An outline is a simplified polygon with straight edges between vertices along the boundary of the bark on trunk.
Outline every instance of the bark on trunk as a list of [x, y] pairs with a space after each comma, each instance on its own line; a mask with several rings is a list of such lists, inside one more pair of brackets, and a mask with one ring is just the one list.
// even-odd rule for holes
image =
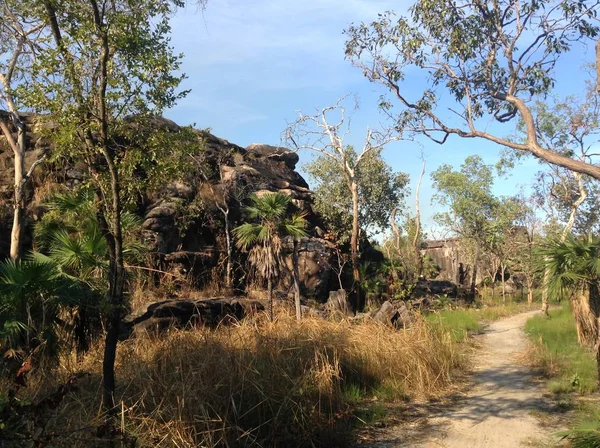
[[423, 177], [425, 173], [426, 164], [423, 159], [422, 169], [418, 181], [416, 189], [415, 200], [415, 209], [416, 213], [415, 217], [416, 223], [415, 234], [413, 240], [413, 249], [415, 254], [416, 266], [416, 272], [417, 282], [422, 274], [423, 268], [423, 257], [422, 257], [419, 245], [421, 226], [420, 198], [420, 189]]
[[360, 278], [359, 273], [359, 250], [358, 246], [359, 228], [359, 204], [358, 187], [355, 180], [352, 179], [351, 184], [351, 188], [353, 207], [352, 236], [351, 234], [351, 254], [353, 269], [353, 274], [355, 297], [355, 304], [356, 310], [361, 309], [359, 285]]
[[578, 339], [579, 344], [590, 347], [594, 347], [598, 337], [598, 330], [596, 324], [596, 318], [593, 313], [590, 304], [591, 301], [589, 289], [582, 289], [575, 292], [571, 297], [571, 304], [573, 313], [575, 320]]
[[550, 272], [549, 268], [545, 268], [544, 273], [544, 278], [542, 292], [542, 306], [541, 310], [544, 317], [549, 317], [549, 307], [548, 288], [548, 284], [550, 280]]
[[302, 316], [301, 305], [299, 273], [298, 260], [298, 242], [296, 238], [294, 238], [293, 259], [292, 257], [293, 271], [293, 275], [295, 298], [295, 306], [296, 316], [297, 320], [301, 320]]
[[232, 262], [233, 250], [231, 237], [230, 226], [228, 215], [230, 210], [226, 208], [227, 212], [224, 212], [225, 228], [226, 239], [227, 251], [226, 276], [226, 288], [231, 289], [233, 285]]
[[598, 378], [599, 386], [600, 384], [600, 293], [599, 286], [596, 282], [589, 283], [589, 296], [587, 302], [594, 318], [594, 325], [596, 334], [596, 338], [594, 346], [595, 352]]
[[270, 321], [273, 321], [274, 317], [273, 302], [273, 298], [272, 281], [271, 277], [269, 274], [267, 281], [268, 302], [269, 304], [269, 317]]
[[479, 257], [480, 249], [478, 244], [475, 249], [475, 252], [473, 260], [472, 276], [471, 280], [470, 293], [470, 301], [472, 304], [475, 300], [476, 294], [476, 286], [477, 272], [478, 268], [477, 268]]
[[501, 270], [501, 278], [502, 296], [503, 304], [507, 303], [506, 302], [505, 280], [505, 276], [506, 266], [502, 265]]
[[533, 291], [528, 285], [528, 294], [527, 298], [528, 304], [532, 304], [533, 302]]
[[105, 214], [100, 217], [109, 251], [109, 284], [108, 299], [110, 306], [110, 310], [108, 314], [108, 321], [103, 362], [103, 375], [104, 405], [110, 415], [115, 411], [114, 393], [115, 389], [115, 373], [114, 368], [115, 364], [120, 323], [124, 308], [125, 268], [123, 254], [123, 241], [121, 223], [121, 213], [120, 188], [118, 172], [110, 155], [107, 148], [105, 148], [105, 159], [108, 165], [111, 176], [111, 208], [103, 213], [111, 212], [110, 226]]
[[[17, 135], [16, 142], [7, 122], [0, 119], [0, 128], [13, 152], [14, 160], [14, 171], [13, 212], [13, 222], [11, 230], [10, 251], [10, 257], [14, 260], [20, 259], [22, 250], [22, 240], [25, 212], [27, 204], [25, 187], [28, 176], [25, 172], [25, 124], [22, 122], [11, 100], [9, 103], [11, 110], [11, 114], [12, 122], [17, 131]], [[35, 162], [32, 166], [33, 170], [39, 162]]]
[[596, 88], [597, 92], [600, 93], [600, 38], [595, 45], [596, 57], [596, 75], [597, 73]]

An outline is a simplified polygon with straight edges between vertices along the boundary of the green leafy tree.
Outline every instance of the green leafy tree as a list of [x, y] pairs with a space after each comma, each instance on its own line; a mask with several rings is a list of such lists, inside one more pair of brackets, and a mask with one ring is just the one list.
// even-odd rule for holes
[[280, 193], [268, 193], [259, 197], [255, 194], [250, 196], [251, 205], [247, 206], [244, 210], [248, 219], [254, 221], [245, 223], [235, 228], [233, 232], [237, 240], [237, 245], [240, 249], [249, 251], [249, 260], [259, 276], [267, 281], [270, 320], [273, 320], [273, 282], [280, 274], [283, 263], [282, 239], [288, 236], [294, 238], [294, 265], [293, 270], [296, 293], [295, 301], [297, 318], [301, 317], [299, 286], [297, 263], [297, 248], [296, 239], [305, 236], [307, 223], [303, 214], [288, 215], [288, 209], [290, 205], [290, 197]]
[[[173, 54], [169, 41], [170, 28], [169, 20], [176, 8], [185, 5], [181, 0], [145, 0], [140, 2], [84, 0], [35, 2], [32, 12], [48, 26], [46, 33], [48, 39], [38, 48], [31, 73], [36, 75], [34, 83], [26, 75], [16, 91], [25, 105], [46, 115], [53, 123], [52, 133], [56, 146], [54, 157], [86, 163], [97, 200], [95, 211], [109, 255], [107, 299], [109, 306], [103, 368], [103, 402], [110, 415], [114, 414], [115, 362], [120, 320], [126, 308], [126, 280], [122, 220], [124, 204], [137, 196], [127, 193], [138, 190], [140, 179], [164, 181], [166, 176], [160, 176], [160, 169], [181, 169], [181, 163], [165, 164], [160, 158], [172, 151], [171, 162], [187, 161], [187, 146], [182, 147], [164, 136], [179, 133], [168, 129], [152, 133], [154, 115], [171, 106], [186, 93], [177, 90], [183, 75], [178, 74], [181, 56]], [[184, 177], [185, 169], [178, 174]]]
[[36, 6], [29, 0], [5, 0], [0, 6], [0, 14], [3, 18], [0, 22], [0, 130], [13, 154], [14, 162], [13, 221], [11, 232], [10, 247], [10, 255], [12, 259], [19, 259], [22, 254], [22, 236], [25, 223], [25, 215], [28, 199], [26, 188], [31, 185], [30, 179], [35, 169], [45, 159], [45, 155], [41, 155], [26, 168], [25, 155], [27, 147], [27, 139], [26, 124], [22, 114], [24, 107], [14, 91], [25, 74], [31, 75], [31, 66], [36, 47], [42, 40], [42, 33], [46, 25], [44, 20], [32, 13]]
[[517, 249], [513, 259], [513, 265], [514, 271], [519, 273], [523, 276], [528, 292], [528, 303], [533, 303], [533, 296], [535, 287], [540, 284], [540, 275], [538, 267], [540, 263], [538, 259], [538, 254], [537, 250], [542, 242], [542, 220], [538, 214], [539, 206], [534, 196], [527, 197], [529, 198], [519, 197], [523, 205], [523, 213], [518, 224], [522, 230], [515, 234], [513, 241]]
[[[346, 96], [339, 99], [335, 105], [323, 108], [320, 112], [312, 116], [306, 116], [301, 113], [299, 118], [285, 130], [285, 138], [299, 150], [303, 149], [313, 151], [328, 159], [332, 163], [331, 167], [340, 172], [344, 182], [337, 185], [338, 187], [345, 186], [348, 193], [344, 192], [342, 197], [350, 196], [351, 200], [350, 216], [352, 217], [352, 228], [350, 238], [351, 257], [353, 272], [354, 286], [358, 285], [360, 281], [359, 264], [360, 255], [359, 244], [360, 222], [360, 183], [359, 172], [364, 162], [374, 153], [382, 150], [390, 142], [398, 139], [398, 135], [393, 128], [378, 130], [368, 129], [364, 139], [364, 145], [360, 151], [356, 151], [344, 143], [344, 138], [350, 133], [348, 113], [346, 106], [350, 96]], [[360, 294], [356, 289], [355, 294], [355, 306], [358, 310], [361, 306]], [[355, 98], [354, 110], [358, 107]], [[338, 216], [338, 221], [344, 220]]]
[[491, 192], [493, 181], [493, 170], [491, 166], [485, 164], [480, 156], [469, 156], [457, 171], [448, 165], [443, 165], [432, 173], [433, 184], [439, 193], [434, 197], [439, 204], [448, 207], [448, 212], [438, 213], [435, 217], [439, 224], [447, 228], [474, 246], [471, 281], [471, 296], [474, 300], [475, 295], [477, 272], [480, 255], [485, 248], [489, 238], [490, 224], [495, 216], [498, 201]]
[[[356, 170], [356, 181], [358, 185], [359, 209], [359, 228], [365, 232], [367, 237], [372, 237], [385, 231], [389, 228], [392, 211], [396, 208], [402, 208], [407, 191], [408, 174], [394, 172], [382, 157], [381, 151], [371, 151], [363, 160]], [[321, 154], [304, 167], [314, 182], [315, 207], [319, 214], [324, 218], [328, 231], [334, 233], [337, 241], [343, 244], [350, 241], [352, 232], [352, 197], [342, 170], [337, 162]], [[349, 145], [345, 149], [346, 157], [353, 162], [357, 156], [356, 151]]]
[[[578, 160], [561, 153], [561, 149], [540, 140], [534, 112], [531, 107], [531, 100], [542, 99], [551, 92], [555, 84], [555, 73], [565, 54], [574, 46], [587, 44], [598, 35], [599, 27], [596, 17], [600, 1], [562, 0], [546, 0], [524, 1], [500, 0], [491, 2], [482, 0], [418, 0], [411, 8], [409, 17], [398, 16], [392, 12], [382, 13], [373, 23], [353, 25], [347, 31], [346, 55], [370, 81], [379, 83], [388, 88], [394, 100], [384, 99], [380, 105], [396, 119], [397, 127], [411, 133], [423, 135], [440, 144], [445, 143], [452, 134], [462, 138], [486, 140], [517, 151], [528, 153], [547, 162], [600, 180], [600, 167], [588, 160]], [[506, 138], [488, 125], [491, 120], [501, 125], [517, 118], [524, 124], [525, 137], [517, 140]], [[414, 86], [426, 84], [423, 90]], [[453, 114], [444, 114], [450, 107]]]
[[505, 285], [507, 270], [516, 267], [516, 260], [522, 250], [528, 250], [523, 244], [524, 237], [528, 241], [529, 238], [527, 230], [522, 224], [528, 211], [526, 206], [518, 197], [503, 197], [498, 199], [493, 210], [493, 215], [487, 226], [486, 231], [487, 235], [485, 243], [485, 248], [496, 261], [498, 269], [494, 271], [492, 281], [495, 280], [496, 272], [500, 274], [503, 302], [506, 302], [506, 289]]
[[[600, 103], [597, 93], [592, 85], [588, 83], [586, 95], [582, 98], [571, 96], [563, 100], [557, 98], [552, 101], [539, 101], [532, 108], [535, 114], [536, 127], [539, 140], [547, 146], [552, 146], [563, 155], [584, 162], [594, 162], [595, 154], [594, 147], [597, 142], [600, 131]], [[562, 238], [573, 230], [586, 233], [592, 230], [597, 222], [597, 208], [595, 204], [599, 190], [596, 180], [584, 174], [556, 165], [551, 165], [538, 173], [535, 186], [537, 198], [549, 215], [558, 223], [562, 224]], [[548, 291], [544, 288], [542, 292], [542, 312], [548, 316]], [[524, 133], [524, 124], [520, 123], [520, 130]]]

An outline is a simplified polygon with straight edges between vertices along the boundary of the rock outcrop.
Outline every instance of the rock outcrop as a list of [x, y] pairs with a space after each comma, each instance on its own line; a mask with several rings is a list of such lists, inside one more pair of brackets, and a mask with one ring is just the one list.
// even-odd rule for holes
[[217, 298], [204, 300], [189, 300], [177, 299], [161, 301], [148, 306], [146, 312], [139, 316], [126, 318], [122, 324], [120, 339], [125, 339], [133, 334], [144, 332], [151, 334], [158, 334], [170, 328], [177, 328], [182, 329], [187, 327], [202, 326], [215, 327], [222, 323], [241, 320], [248, 315], [265, 309], [263, 304], [258, 301], [241, 298]]
[[[325, 234], [319, 216], [312, 211], [313, 196], [306, 182], [295, 169], [298, 159], [298, 154], [285, 148], [261, 144], [253, 144], [245, 148], [231, 143], [205, 131], [197, 130], [198, 144], [202, 145], [202, 159], [198, 164], [197, 172], [185, 174], [186, 181], [166, 181], [159, 191], [149, 191], [140, 200], [138, 211], [143, 220], [143, 235], [159, 269], [168, 271], [200, 285], [216, 279], [222, 279], [227, 251], [227, 233], [243, 222], [243, 207], [249, 193], [255, 193], [259, 196], [268, 192], [279, 192], [289, 196], [297, 210], [305, 212], [309, 224], [308, 235], [298, 243], [302, 294], [324, 301], [328, 298], [332, 271], [333, 245], [323, 238]], [[0, 132], [0, 259], [7, 255], [10, 230], [12, 183], [12, 153]], [[35, 177], [36, 188], [49, 183], [61, 184], [71, 188], [87, 176], [86, 167], [77, 165], [46, 165]], [[53, 142], [36, 125], [35, 115], [24, 115], [29, 145], [27, 156], [27, 168], [40, 155], [53, 150]], [[243, 268], [244, 254], [235, 253], [236, 287], [243, 288], [248, 276]], [[175, 122], [159, 117], [153, 117], [151, 126], [174, 132], [181, 130]], [[288, 269], [278, 286], [284, 293], [291, 288], [291, 255], [288, 258]], [[36, 203], [31, 205], [29, 213], [30, 224], [37, 218]], [[283, 246], [290, 255], [294, 245], [288, 240]], [[134, 127], [136, 121], [129, 119]], [[45, 124], [46, 129], [53, 125]]]

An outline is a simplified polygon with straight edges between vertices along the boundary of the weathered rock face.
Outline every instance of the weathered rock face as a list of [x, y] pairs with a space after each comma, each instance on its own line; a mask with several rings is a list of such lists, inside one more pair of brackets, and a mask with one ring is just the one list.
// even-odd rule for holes
[[[176, 273], [200, 284], [210, 279], [223, 278], [224, 257], [227, 253], [227, 229], [231, 230], [243, 222], [242, 211], [245, 199], [251, 192], [260, 195], [270, 192], [280, 192], [289, 196], [298, 211], [304, 211], [309, 224], [309, 235], [299, 241], [299, 257], [302, 294], [323, 300], [327, 298], [332, 277], [331, 263], [334, 252], [332, 244], [321, 238], [325, 233], [321, 228], [321, 219], [312, 211], [313, 196], [305, 180], [294, 170], [299, 159], [296, 153], [285, 148], [253, 143], [245, 149], [206, 132], [195, 131], [203, 145], [202, 158], [198, 166], [198, 172], [188, 173], [186, 182], [167, 182], [160, 191], [150, 192], [140, 201], [139, 212], [143, 219], [143, 233], [150, 250], [156, 255], [157, 267]], [[11, 202], [12, 188], [12, 154], [3, 136], [0, 135], [0, 258], [7, 256], [12, 212]], [[36, 188], [49, 181], [72, 187], [85, 178], [87, 172], [84, 166], [43, 167], [35, 178]], [[40, 154], [52, 150], [52, 142], [37, 133], [34, 116], [26, 116], [28, 137], [30, 149], [27, 156], [27, 168]], [[279, 285], [283, 291], [291, 287], [291, 254], [293, 246], [290, 240], [284, 248], [288, 253], [288, 271]], [[180, 129], [177, 123], [155, 116], [152, 125], [175, 133]], [[235, 252], [237, 278], [245, 277], [242, 267], [244, 254]], [[36, 219], [33, 207], [29, 214], [30, 222]]]
[[[444, 240], [435, 240], [425, 241], [422, 246], [422, 254], [429, 257], [439, 269], [439, 273], [435, 280], [443, 280], [453, 282], [459, 285], [469, 285], [471, 281], [472, 269], [472, 260], [465, 253], [463, 249], [459, 238], [449, 238]], [[483, 271], [478, 263], [477, 283], [479, 284], [483, 278]]]
[[188, 326], [203, 326], [214, 327], [226, 321], [238, 321], [250, 314], [264, 310], [264, 305], [257, 301], [240, 298], [226, 299], [193, 300], [168, 300], [151, 304], [145, 313], [136, 317], [130, 317], [124, 320], [121, 331], [121, 339], [125, 339], [133, 333], [146, 332], [152, 334], [156, 334], [171, 328], [184, 328]]

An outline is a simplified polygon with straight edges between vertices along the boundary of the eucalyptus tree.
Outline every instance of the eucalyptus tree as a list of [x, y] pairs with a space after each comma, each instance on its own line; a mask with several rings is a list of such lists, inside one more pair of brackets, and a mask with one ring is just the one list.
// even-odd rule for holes
[[517, 261], [522, 251], [527, 249], [524, 245], [524, 240], [529, 241], [529, 233], [527, 228], [523, 225], [529, 212], [528, 206], [519, 197], [502, 197], [497, 199], [493, 212], [492, 218], [487, 225], [486, 231], [487, 235], [485, 244], [486, 249], [495, 260], [498, 269], [491, 274], [495, 277], [499, 271], [501, 282], [501, 287], [503, 302], [506, 302], [506, 275], [509, 268], [514, 272], [513, 268], [517, 268]]
[[[591, 43], [599, 34], [597, 15], [600, 0], [560, 0], [418, 0], [411, 8], [409, 17], [399, 16], [392, 12], [381, 13], [373, 23], [352, 25], [347, 31], [346, 55], [370, 81], [382, 84], [389, 90], [393, 99], [383, 99], [381, 105], [396, 121], [399, 128], [424, 136], [439, 144], [445, 143], [450, 136], [488, 141], [516, 151], [528, 153], [544, 161], [600, 180], [600, 167], [588, 160], [579, 160], [564, 154], [550, 142], [540, 140], [535, 114], [531, 107], [531, 100], [542, 99], [552, 91], [556, 81], [556, 69], [563, 60], [563, 56], [574, 46]], [[490, 121], [503, 125], [518, 118], [523, 122], [524, 137], [517, 140], [506, 138], [501, 126], [489, 126]], [[600, 62], [600, 42], [596, 51]], [[597, 87], [600, 92], [600, 66]]]
[[471, 287], [471, 298], [475, 298], [476, 282], [479, 261], [482, 250], [485, 250], [489, 241], [490, 225], [495, 216], [498, 200], [491, 192], [494, 176], [492, 167], [485, 164], [482, 158], [478, 156], [468, 156], [458, 171], [447, 165], [443, 165], [431, 174], [434, 187], [440, 192], [433, 197], [440, 205], [448, 207], [448, 211], [439, 213], [435, 217], [439, 224], [455, 233], [474, 246], [472, 264]]
[[240, 249], [249, 251], [249, 261], [261, 278], [266, 279], [269, 307], [269, 316], [273, 321], [273, 280], [279, 276], [283, 262], [282, 240], [286, 237], [291, 237], [294, 243], [293, 262], [293, 274], [294, 278], [296, 315], [297, 319], [301, 319], [301, 308], [297, 262], [298, 258], [297, 238], [305, 236], [307, 223], [304, 214], [289, 214], [288, 211], [291, 201], [290, 197], [281, 193], [267, 193], [259, 197], [255, 194], [250, 195], [251, 204], [244, 209], [248, 219], [255, 222], [247, 222], [237, 227], [233, 231]]
[[[538, 139], [546, 145], [553, 147], [564, 156], [584, 162], [597, 164], [599, 156], [594, 149], [600, 135], [600, 100], [594, 86], [588, 82], [587, 89], [582, 97], [570, 96], [565, 99], [556, 98], [549, 101], [538, 101], [531, 108], [535, 115], [535, 122]], [[563, 239], [573, 230], [588, 232], [593, 229], [598, 217], [593, 197], [598, 195], [598, 186], [596, 180], [584, 174], [556, 165], [551, 165], [538, 173], [535, 186], [535, 191], [540, 203], [548, 213], [563, 225], [561, 235]], [[544, 287], [542, 294], [542, 312], [548, 316], [548, 290]], [[518, 127], [523, 131], [523, 123]]]
[[[173, 131], [154, 132], [152, 117], [172, 105], [186, 93], [178, 90], [183, 75], [178, 73], [182, 56], [174, 54], [169, 42], [171, 15], [185, 2], [178, 0], [145, 0], [133, 2], [122, 0], [46, 0], [34, 3], [36, 16], [47, 24], [49, 40], [37, 50], [32, 69], [37, 76], [36, 82], [29, 82], [26, 77], [16, 90], [26, 106], [43, 113], [53, 122], [52, 134], [56, 147], [53, 157], [84, 162], [88, 169], [89, 181], [95, 189], [98, 202], [95, 212], [109, 252], [107, 329], [103, 366], [103, 404], [111, 414], [114, 410], [115, 375], [114, 369], [120, 321], [126, 302], [125, 287], [126, 273], [123, 252], [122, 219], [124, 204], [138, 197], [142, 171], [146, 182], [164, 182], [166, 176], [160, 176], [161, 170], [176, 171], [182, 166], [176, 162], [186, 160], [188, 147], [177, 144]], [[172, 164], [165, 163], [162, 157], [168, 157]], [[123, 183], [123, 176], [132, 181]]]
[[[285, 137], [296, 149], [313, 151], [329, 162], [329, 166], [343, 176], [345, 187], [338, 192], [347, 197], [346, 189], [351, 199], [351, 206], [352, 228], [350, 236], [351, 258], [355, 286], [360, 280], [359, 270], [360, 196], [360, 169], [373, 154], [384, 149], [386, 145], [400, 137], [393, 128], [379, 130], [373, 129], [367, 129], [361, 149], [357, 150], [345, 143], [344, 139], [350, 132], [350, 117], [346, 106], [351, 97], [346, 96], [339, 99], [334, 105], [323, 108], [314, 115], [305, 115], [301, 113], [298, 119], [289, 126], [284, 133]], [[360, 297], [357, 293], [355, 307], [360, 308]], [[359, 108], [355, 98], [353, 110]], [[372, 205], [377, 208], [377, 203]]]
[[37, 49], [44, 39], [45, 21], [31, 11], [35, 9], [34, 3], [28, 0], [3, 0], [0, 4], [0, 14], [3, 18], [0, 22], [0, 130], [13, 154], [14, 163], [13, 222], [11, 231], [10, 248], [10, 257], [16, 260], [21, 257], [22, 247], [22, 238], [27, 202], [26, 188], [36, 167], [44, 160], [45, 156], [41, 156], [26, 167], [25, 154], [27, 147], [26, 123], [23, 118], [23, 105], [16, 94], [16, 89], [22, 80], [27, 76], [31, 82], [34, 77], [31, 69]]
[[[369, 152], [357, 167], [355, 176], [358, 190], [358, 218], [359, 230], [365, 233], [367, 237], [375, 236], [387, 230], [390, 224], [390, 220], [393, 210], [402, 209], [407, 192], [408, 175], [400, 172], [394, 172], [391, 167], [383, 158], [380, 150]], [[315, 197], [315, 208], [324, 219], [328, 230], [335, 235], [337, 242], [346, 243], [351, 240], [353, 225], [353, 199], [351, 190], [348, 186], [343, 170], [337, 161], [320, 154], [304, 167], [314, 184], [313, 190]], [[356, 152], [353, 147], [347, 146], [344, 151], [347, 158], [352, 165], [357, 156]]]

